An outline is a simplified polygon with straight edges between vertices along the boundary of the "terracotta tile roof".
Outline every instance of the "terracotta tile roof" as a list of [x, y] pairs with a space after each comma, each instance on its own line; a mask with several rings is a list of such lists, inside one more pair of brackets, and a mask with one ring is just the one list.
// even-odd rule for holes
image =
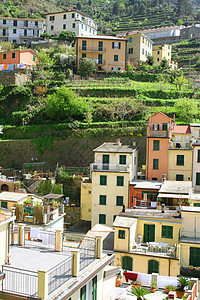
[[188, 125], [184, 126], [186, 125], [175, 125], [173, 131], [172, 129], [172, 134], [177, 134], [175, 133], [180, 134], [189, 134], [191, 133], [190, 126]]
[[12, 218], [8, 215], [0, 214], [0, 222], [2, 222], [10, 218]]

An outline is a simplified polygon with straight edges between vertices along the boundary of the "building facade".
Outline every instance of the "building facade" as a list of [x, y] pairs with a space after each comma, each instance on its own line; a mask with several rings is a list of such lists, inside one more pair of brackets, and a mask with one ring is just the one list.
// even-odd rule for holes
[[52, 35], [57, 35], [63, 31], [63, 30], [70, 31], [76, 34], [76, 36], [80, 36], [97, 35], [97, 27], [96, 22], [92, 19], [88, 17], [85, 16], [79, 12], [75, 10], [70, 11], [60, 12], [55, 13], [51, 13], [46, 15], [46, 32]]
[[42, 19], [36, 19], [18, 18], [14, 18], [0, 17], [0, 41], [6, 41], [14, 43], [26, 43], [33, 40], [39, 40], [41, 34], [43, 33], [44, 29], [44, 20]]
[[9, 231], [10, 223], [14, 221], [16, 217], [12, 216], [12, 217], [8, 214], [1, 214], [0, 212], [0, 241], [1, 239], [0, 248], [0, 266], [6, 263], [8, 263], [9, 257], [8, 259], [9, 251]]
[[115, 143], [104, 143], [99, 147], [93, 150], [94, 152], [94, 162], [91, 166], [92, 178], [92, 227], [97, 223], [106, 225], [112, 227], [115, 217], [122, 211], [123, 207], [128, 207], [129, 197], [129, 183], [131, 179], [136, 179], [138, 155], [138, 149], [136, 146], [122, 145], [119, 140]]
[[127, 59], [126, 46], [127, 40], [125, 39], [109, 36], [87, 36], [83, 37], [79, 36], [75, 39], [76, 63], [78, 70], [79, 66], [83, 58], [88, 58], [94, 60], [96, 64], [99, 71], [103, 70], [108, 71], [126, 71], [126, 63]]

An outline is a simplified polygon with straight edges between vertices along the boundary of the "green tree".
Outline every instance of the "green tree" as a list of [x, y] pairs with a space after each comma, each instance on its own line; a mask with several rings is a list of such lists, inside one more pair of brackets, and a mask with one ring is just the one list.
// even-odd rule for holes
[[164, 70], [169, 69], [169, 64], [167, 59], [163, 59], [161, 62], [160, 67]]
[[176, 25], [179, 26], [183, 24], [183, 23], [182, 19], [180, 19], [178, 20]]
[[58, 89], [56, 93], [47, 97], [46, 112], [47, 117], [54, 121], [69, 121], [72, 119], [76, 119], [83, 120], [84, 116], [84, 113], [90, 110], [88, 105], [86, 101], [81, 98], [75, 93], [64, 86], [63, 86]]
[[182, 75], [177, 77], [176, 77], [174, 81], [174, 84], [176, 84], [178, 89], [182, 90], [181, 89], [182, 85], [184, 85], [188, 84], [188, 80]]
[[153, 56], [149, 55], [147, 57], [147, 62], [146, 60], [147, 64], [149, 64], [151, 67], [154, 63], [154, 59]]
[[47, 39], [45, 38], [50, 39], [51, 38], [51, 34], [50, 34], [46, 32], [44, 33], [43, 33], [39, 36], [43, 39]]
[[62, 31], [58, 36], [59, 39], [61, 40], [65, 40], [71, 42], [69, 43], [73, 42], [76, 36], [75, 33], [68, 31]]
[[2, 50], [11, 51], [14, 49], [14, 45], [9, 42], [3, 41], [0, 43], [0, 46]]
[[178, 99], [175, 103], [174, 107], [178, 117], [180, 120], [187, 124], [193, 121], [193, 118], [197, 115], [198, 111], [198, 107], [197, 102], [193, 99], [189, 99], [185, 98], [183, 99]]
[[96, 65], [95, 61], [91, 60], [93, 59], [83, 58], [81, 62], [79, 67], [80, 71], [84, 73], [85, 75], [89, 75], [90, 73], [94, 73], [96, 70]]

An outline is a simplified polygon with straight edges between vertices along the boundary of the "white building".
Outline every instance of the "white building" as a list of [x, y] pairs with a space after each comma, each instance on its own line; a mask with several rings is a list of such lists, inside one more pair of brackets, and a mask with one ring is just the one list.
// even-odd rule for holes
[[95, 35], [97, 34], [97, 26], [94, 20], [88, 17], [87, 17], [80, 13], [75, 10], [72, 11], [60, 12], [48, 14], [46, 16], [46, 32], [52, 35], [57, 35], [64, 30], [69, 31], [70, 31], [76, 34], [76, 36]]
[[42, 19], [36, 19], [18, 18], [14, 18], [0, 17], [0, 42], [2, 41], [6, 41], [16, 43], [22, 43], [27, 42], [30, 40], [38, 40], [43, 32], [44, 30], [44, 20]]

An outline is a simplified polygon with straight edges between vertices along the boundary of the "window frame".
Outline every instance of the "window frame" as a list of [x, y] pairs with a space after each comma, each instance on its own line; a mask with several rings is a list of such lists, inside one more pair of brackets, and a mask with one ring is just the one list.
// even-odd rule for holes
[[[106, 214], [99, 214], [99, 224], [106, 224]], [[103, 220], [103, 221], [102, 222], [102, 220]]]
[[126, 236], [125, 231], [125, 230], [118, 230], [118, 239], [125, 239], [125, 234]]
[[153, 151], [160, 151], [160, 140], [153, 140]]
[[[115, 185], [120, 186], [124, 186], [124, 176], [117, 176], [117, 184]], [[122, 182], [119, 181], [123, 180], [122, 181]]]
[[173, 239], [173, 226], [166, 225], [162, 225], [162, 231], [161, 236], [162, 238]]
[[159, 159], [153, 159], [153, 170], [159, 170]]
[[125, 155], [119, 155], [119, 164], [122, 165], [126, 165], [127, 160], [127, 156]]
[[[107, 186], [107, 175], [100, 175], [100, 185], [105, 186]], [[103, 182], [104, 182], [104, 183], [103, 184]]]
[[122, 196], [116, 196], [116, 206], [123, 206], [124, 202], [124, 197]]
[[107, 198], [106, 195], [99, 195], [99, 205], [106, 205], [106, 204], [107, 200], [106, 202]]
[[184, 155], [177, 155], [176, 165], [179, 166], [184, 166]]
[[114, 57], [114, 62], [118, 62], [119, 60], [118, 59], [118, 55], [115, 54]]

